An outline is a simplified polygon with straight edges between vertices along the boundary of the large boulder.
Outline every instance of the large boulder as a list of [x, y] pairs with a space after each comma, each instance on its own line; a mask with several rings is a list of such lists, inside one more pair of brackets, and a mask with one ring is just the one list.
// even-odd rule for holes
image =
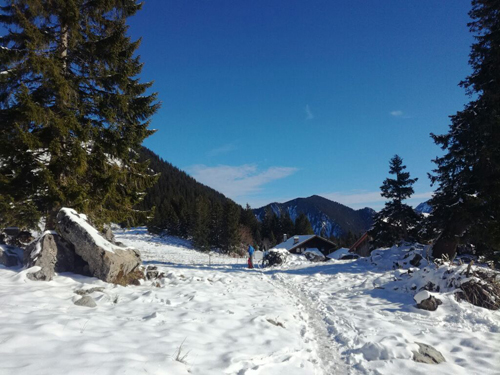
[[35, 241], [28, 245], [24, 252], [24, 264], [29, 268], [35, 266], [42, 267], [36, 272], [27, 274], [27, 277], [33, 280], [43, 280], [47, 281], [51, 280], [56, 272], [71, 272], [75, 271], [75, 256], [74, 249], [71, 244], [67, 242], [55, 232], [51, 231], [46, 231]]
[[137, 250], [113, 244], [104, 238], [94, 227], [90, 225], [85, 215], [79, 214], [72, 209], [64, 208], [57, 214], [58, 231], [63, 238], [74, 246], [76, 253], [88, 264], [89, 270], [91, 275], [107, 282], [123, 285], [138, 284], [138, 280], [143, 277], [140, 267], [141, 263], [140, 254]]

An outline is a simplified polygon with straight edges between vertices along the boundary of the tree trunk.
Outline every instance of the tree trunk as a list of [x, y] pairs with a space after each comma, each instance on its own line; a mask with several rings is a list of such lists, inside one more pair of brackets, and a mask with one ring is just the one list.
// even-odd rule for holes
[[64, 25], [65, 26], [61, 26], [61, 47], [60, 45], [61, 51], [61, 57], [63, 65], [63, 71], [65, 75], [67, 71], [67, 60], [69, 41], [69, 31], [68, 26]]

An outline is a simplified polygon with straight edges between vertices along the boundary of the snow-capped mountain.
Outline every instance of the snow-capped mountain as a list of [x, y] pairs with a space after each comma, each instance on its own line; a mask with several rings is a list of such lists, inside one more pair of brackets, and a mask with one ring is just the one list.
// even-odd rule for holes
[[421, 203], [415, 208], [415, 212], [422, 214], [428, 214], [432, 213], [433, 209], [432, 207], [429, 203], [429, 201], [426, 201]]
[[365, 232], [371, 227], [373, 220], [374, 210], [368, 207], [357, 210], [353, 209], [341, 204], [316, 195], [306, 198], [299, 198], [283, 203], [272, 203], [268, 205], [254, 210], [255, 214], [259, 220], [262, 220], [268, 207], [270, 207], [277, 216], [281, 216], [282, 213], [287, 212], [294, 223], [299, 213], [304, 213], [308, 218], [312, 226], [315, 233], [326, 237], [332, 236], [339, 237], [346, 235], [349, 231], [358, 235]]

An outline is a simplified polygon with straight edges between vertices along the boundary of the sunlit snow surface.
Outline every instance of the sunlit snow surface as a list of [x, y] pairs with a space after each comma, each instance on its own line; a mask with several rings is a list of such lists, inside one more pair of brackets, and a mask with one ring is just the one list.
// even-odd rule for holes
[[[52, 282], [35, 282], [25, 278], [26, 270], [0, 268], [0, 374], [237, 374], [242, 375], [293, 374], [498, 374], [500, 361], [500, 313], [457, 303], [450, 292], [433, 295], [444, 300], [436, 312], [427, 312], [416, 308], [413, 293], [403, 289], [411, 285], [400, 270], [392, 270], [391, 250], [375, 256], [376, 265], [368, 259], [341, 261], [336, 260], [312, 264], [297, 256], [291, 257], [288, 265], [267, 270], [247, 269], [245, 259], [210, 255], [192, 250], [189, 242], [173, 238], [159, 238], [148, 235], [144, 229], [117, 232], [117, 240], [140, 250], [145, 264], [155, 265], [167, 275], [158, 287], [147, 281], [137, 287], [116, 287], [92, 278], [60, 273]], [[448, 362], [438, 365], [419, 364], [411, 360], [411, 351], [416, 349], [415, 341], [430, 344], [443, 353]], [[98, 308], [79, 307], [73, 304], [76, 289], [105, 286], [105, 293], [93, 292]]]

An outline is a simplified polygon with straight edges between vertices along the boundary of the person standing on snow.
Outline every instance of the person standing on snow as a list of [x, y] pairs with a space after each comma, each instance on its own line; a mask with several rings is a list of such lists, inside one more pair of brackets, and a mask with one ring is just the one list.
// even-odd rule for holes
[[253, 256], [255, 249], [250, 245], [249, 244], [248, 251], [249, 256], [248, 261], [248, 268], [253, 268]]

